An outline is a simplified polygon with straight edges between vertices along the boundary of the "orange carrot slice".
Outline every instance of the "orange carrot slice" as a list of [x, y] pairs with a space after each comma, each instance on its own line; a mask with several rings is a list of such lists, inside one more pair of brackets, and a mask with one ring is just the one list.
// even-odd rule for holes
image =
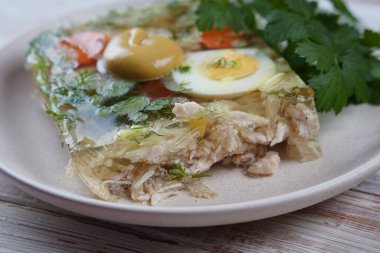
[[221, 30], [213, 29], [209, 31], [206, 31], [202, 33], [201, 38], [202, 39], [201, 44], [207, 48], [211, 49], [232, 48], [233, 46], [233, 42], [238, 40], [242, 40], [244, 39], [244, 35], [235, 33], [229, 28], [231, 27], [226, 27]]

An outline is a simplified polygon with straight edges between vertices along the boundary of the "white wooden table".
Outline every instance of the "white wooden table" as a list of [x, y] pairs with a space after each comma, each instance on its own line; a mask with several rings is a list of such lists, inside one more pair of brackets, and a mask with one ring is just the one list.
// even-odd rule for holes
[[[99, 252], [222, 252], [226, 253], [239, 252], [380, 252], [380, 169], [375, 175], [357, 187], [323, 203], [289, 214], [259, 221], [226, 226], [188, 229], [174, 229], [121, 225], [85, 217], [62, 210], [40, 201], [19, 190], [0, 173], [0, 252]], [[49, 19], [86, 7], [116, 1], [114, 0], [0, 0], [0, 47], [18, 34]]]

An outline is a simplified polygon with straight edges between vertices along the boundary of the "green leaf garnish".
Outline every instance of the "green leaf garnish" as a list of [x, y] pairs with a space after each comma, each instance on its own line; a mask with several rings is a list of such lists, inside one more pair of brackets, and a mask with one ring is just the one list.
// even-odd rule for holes
[[243, 30], [247, 22], [251, 24], [255, 22], [254, 20], [253, 13], [249, 9], [245, 8], [245, 4], [240, 1], [240, 5], [231, 4], [228, 0], [202, 0], [196, 12], [198, 16], [198, 20], [195, 22], [200, 30], [210, 30], [213, 28], [220, 30], [226, 27], [226, 26], [230, 26], [233, 31], [237, 32]]
[[134, 138], [132, 138], [128, 140], [133, 141], [139, 144], [144, 140], [145, 140], [152, 136], [153, 135], [160, 136], [164, 136], [160, 134], [159, 134], [156, 132], [152, 130], [149, 131], [142, 135], [133, 137]]
[[[70, 133], [76, 126], [76, 117], [73, 115], [69, 113], [64, 113], [56, 111], [55, 111], [47, 105], [45, 103], [46, 113], [52, 117], [57, 124], [62, 134], [61, 136], [62, 144], [65, 142], [65, 138], [70, 137], [71, 137]], [[70, 150], [74, 150], [77, 146], [77, 142], [73, 142], [68, 145]]]
[[362, 40], [360, 41], [364, 44], [371, 47], [380, 48], [380, 33], [378, 32], [373, 31], [368, 29], [365, 29]]
[[116, 97], [120, 97], [126, 94], [131, 91], [134, 87], [135, 86], [135, 82], [118, 79], [116, 79], [112, 77], [108, 77], [102, 84], [103, 85], [98, 86], [96, 90], [98, 94], [100, 94], [103, 98], [107, 98], [107, 99]]
[[[221, 29], [227, 26], [234, 27], [234, 32], [241, 32], [247, 29], [254, 31], [279, 54], [284, 57], [299, 76], [315, 90], [316, 107], [321, 113], [333, 110], [338, 113], [349, 103], [360, 103], [365, 102], [380, 104], [380, 66], [380, 60], [374, 56], [375, 49], [380, 48], [380, 33], [369, 30], [362, 31], [357, 24], [357, 20], [342, 0], [330, 0], [335, 8], [335, 13], [328, 13], [318, 9], [318, 2], [303, 0], [287, 0], [283, 1], [273, 0], [227, 1], [212, 1], [202, 0], [197, 12], [198, 16], [197, 28], [203, 31], [214, 28]], [[254, 25], [245, 18], [247, 12], [254, 13], [262, 22]], [[342, 15], [346, 18], [344, 23], [340, 18]], [[232, 15], [237, 20], [229, 20]], [[223, 21], [222, 16], [227, 17]]]
[[177, 180], [185, 178], [191, 178], [195, 179], [205, 177], [209, 177], [213, 175], [210, 173], [201, 173], [193, 174], [187, 173], [185, 167], [178, 163], [174, 163], [176, 164], [172, 164], [167, 171], [169, 179], [172, 180]]
[[339, 0], [331, 0], [332, 3], [336, 9], [338, 11], [350, 19], [355, 22], [357, 21], [357, 18], [353, 15], [344, 2], [345, 1]]
[[[103, 116], [107, 116], [113, 113], [115, 113], [119, 115], [116, 120], [118, 125], [125, 124], [133, 124], [142, 123], [148, 121], [152, 121], [163, 118], [174, 118], [174, 114], [172, 112], [175, 103], [183, 103], [188, 101], [188, 99], [183, 97], [169, 97], [156, 99], [151, 101], [146, 97], [142, 96], [138, 98], [146, 101], [138, 107], [128, 108], [132, 105], [130, 103], [126, 103], [120, 102], [119, 103], [109, 107], [102, 107], [98, 109], [98, 115]], [[118, 106], [122, 104], [125, 108], [125, 110], [118, 112], [113, 110], [114, 106]]]
[[143, 96], [133, 96], [135, 97], [130, 97], [126, 100], [118, 103], [114, 105], [109, 108], [109, 111], [113, 113], [122, 114], [134, 113], [138, 112], [142, 110], [147, 106], [148, 106], [150, 102], [148, 98]]
[[314, 42], [308, 41], [309, 42], [304, 41], [306, 42], [299, 43], [297, 48], [295, 49], [295, 53], [304, 58], [308, 64], [313, 65], [319, 70], [322, 71], [327, 71], [334, 63], [336, 58], [335, 51], [334, 49], [325, 45]]
[[233, 60], [229, 60], [224, 57], [221, 57], [217, 59], [211, 64], [212, 69], [213, 68], [226, 68], [228, 69], [233, 68], [237, 66], [237, 62]]
[[176, 68], [180, 73], [189, 73], [191, 70], [191, 66], [187, 65], [182, 65]]
[[158, 111], [163, 109], [168, 106], [171, 102], [172, 101], [168, 98], [160, 98], [151, 102], [145, 109], [145, 110], [150, 111]]

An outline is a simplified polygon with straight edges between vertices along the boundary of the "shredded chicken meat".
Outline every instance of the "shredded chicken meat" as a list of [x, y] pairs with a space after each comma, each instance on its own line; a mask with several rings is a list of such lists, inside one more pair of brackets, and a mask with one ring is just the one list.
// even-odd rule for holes
[[[264, 97], [255, 95], [250, 98], [245, 98], [235, 102], [231, 101], [202, 104], [196, 102], [176, 103], [172, 111], [175, 116], [174, 122], [180, 123], [182, 127], [171, 129], [163, 126], [173, 122], [158, 121], [152, 129], [156, 134], [138, 143], [118, 139], [106, 147], [74, 153], [69, 168], [69, 172], [79, 172], [82, 179], [93, 193], [103, 199], [112, 201], [121, 196], [126, 196], [135, 201], [155, 205], [160, 203], [165, 199], [176, 194], [180, 190], [188, 190], [190, 194], [196, 197], [210, 198], [217, 195], [200, 181], [185, 177], [178, 180], [168, 180], [168, 166], [172, 164], [181, 164], [185, 166], [185, 175], [199, 175], [211, 169], [213, 165], [219, 162], [231, 164], [241, 168], [250, 176], [268, 176], [274, 173], [278, 169], [280, 162], [280, 155], [270, 148], [286, 141], [288, 155], [302, 161], [317, 159], [321, 154], [318, 139], [319, 124], [317, 114], [313, 106], [308, 106], [307, 103], [313, 103], [300, 96], [285, 101], [272, 96]], [[245, 108], [245, 103], [250, 103], [248, 112]], [[214, 106], [223, 109], [215, 110]], [[260, 113], [253, 112], [255, 108]]]

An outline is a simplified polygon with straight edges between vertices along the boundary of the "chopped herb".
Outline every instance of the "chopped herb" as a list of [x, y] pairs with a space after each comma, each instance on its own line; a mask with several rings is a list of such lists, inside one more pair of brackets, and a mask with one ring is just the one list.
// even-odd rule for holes
[[110, 107], [109, 108], [109, 112], [112, 113], [122, 114], [135, 113], [140, 111], [150, 104], [150, 102], [148, 98], [143, 96], [133, 96], [135, 97], [130, 97], [126, 100], [118, 103]]
[[64, 113], [61, 113], [55, 112], [46, 105], [45, 104], [46, 112], [46, 113], [52, 117], [56, 122], [60, 122], [64, 120], [74, 120], [74, 119], [73, 115], [68, 114]]
[[131, 122], [138, 123], [146, 121], [148, 118], [148, 114], [141, 112], [131, 112], [133, 113], [128, 113], [128, 118]]
[[68, 90], [67, 95], [61, 96], [58, 102], [58, 106], [59, 105], [67, 104], [76, 107], [79, 105], [83, 104], [88, 100], [88, 96], [81, 90], [75, 89], [70, 89], [72, 90]]
[[209, 173], [203, 173], [191, 174], [187, 173], [185, 168], [180, 164], [178, 163], [174, 163], [176, 164], [172, 164], [167, 171], [169, 179], [172, 180], [176, 180], [186, 178], [191, 178], [195, 179], [204, 177], [208, 177], [213, 176]]
[[171, 100], [171, 104], [174, 105], [176, 103], [182, 103], [189, 102], [189, 99], [185, 97], [172, 97]]
[[110, 115], [111, 112], [109, 108], [105, 107], [101, 107], [97, 109], [96, 113], [100, 116], [104, 117]]
[[183, 92], [191, 90], [188, 88], [188, 87], [190, 83], [191, 82], [183, 81], [178, 84], [179, 90], [179, 92]]
[[178, 67], [177, 70], [181, 73], [189, 73], [191, 70], [191, 66], [187, 65], [182, 65]]
[[92, 96], [90, 100], [91, 104], [93, 104], [95, 106], [100, 106], [103, 101], [102, 97], [100, 95], [96, 94], [97, 95]]
[[216, 68], [233, 68], [237, 66], [237, 62], [233, 60], [228, 60], [224, 57], [220, 57], [212, 63], [211, 67]]
[[[76, 124], [76, 120], [75, 116], [69, 113], [62, 113], [54, 111], [46, 105], [45, 104], [46, 112], [46, 113], [52, 117], [57, 124], [62, 134], [61, 138], [62, 142], [62, 145], [65, 141], [66, 136], [67, 137], [71, 137], [70, 132], [75, 128]], [[69, 148], [71, 151], [75, 149], [77, 147], [78, 143], [79, 142], [75, 141], [68, 144]]]
[[36, 47], [34, 46], [30, 46], [26, 55], [26, 63], [28, 68], [31, 69], [35, 76], [36, 81], [39, 85], [41, 92], [45, 95], [49, 96], [50, 91], [51, 87], [49, 80], [49, 74], [52, 64], [48, 58]]
[[137, 130], [146, 129], [150, 127], [149, 125], [133, 125], [133, 126], [128, 129], [131, 130]]
[[203, 172], [205, 173], [201, 173], [193, 174], [192, 173], [191, 178], [198, 179], [196, 178], [211, 177], [212, 175], [212, 174], [207, 172]]
[[120, 97], [130, 92], [135, 85], [135, 82], [117, 79], [114, 78], [109, 76], [103, 81], [102, 85], [99, 85], [96, 89], [97, 93], [101, 95], [103, 98], [107, 99], [116, 97]]
[[[76, 87], [80, 88], [88, 86], [90, 84], [96, 83], [99, 79], [98, 75], [96, 75], [96, 73], [86, 70], [84, 70], [77, 73], [79, 74], [77, 78], [76, 79]], [[95, 84], [94, 86], [96, 87], [97, 85]]]
[[168, 75], [161, 79], [166, 88], [169, 90], [180, 93], [183, 92], [188, 91], [190, 90], [188, 86], [189, 86], [190, 82], [186, 81], [182, 81], [178, 83], [178, 82], [174, 80], [172, 75]]
[[184, 122], [175, 122], [175, 123], [167, 125], [165, 128], [170, 129], [182, 127], [184, 124]]
[[139, 144], [141, 144], [142, 141], [147, 139], [153, 135], [160, 136], [165, 136], [160, 134], [159, 134], [156, 132], [152, 130], [149, 131], [142, 135], [133, 137], [134, 138], [132, 138], [128, 140], [133, 141]]
[[139, 124], [164, 118], [174, 118], [174, 114], [172, 112], [175, 103], [183, 103], [188, 101], [188, 99], [183, 97], [168, 97], [164, 98], [161, 98], [150, 101], [147, 106], [138, 108], [140, 110], [133, 112], [124, 113], [113, 112], [112, 107], [108, 107], [104, 106], [99, 108], [97, 112], [99, 116], [107, 116], [113, 113], [119, 114], [116, 120], [117, 125], [130, 124]]
[[145, 109], [145, 110], [150, 111], [157, 111], [161, 110], [166, 107], [170, 104], [170, 99], [168, 98], [160, 98], [151, 102]]

